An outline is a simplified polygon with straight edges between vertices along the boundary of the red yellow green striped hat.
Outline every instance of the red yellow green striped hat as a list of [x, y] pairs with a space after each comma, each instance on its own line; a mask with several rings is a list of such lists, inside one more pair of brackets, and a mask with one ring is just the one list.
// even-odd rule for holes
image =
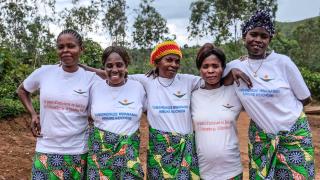
[[155, 61], [163, 57], [164, 56], [171, 54], [177, 55], [181, 58], [180, 59], [182, 58], [182, 53], [180, 49], [180, 48], [176, 42], [172, 41], [164, 41], [156, 46], [153, 50], [150, 57], [150, 64], [153, 65], [155, 64]]

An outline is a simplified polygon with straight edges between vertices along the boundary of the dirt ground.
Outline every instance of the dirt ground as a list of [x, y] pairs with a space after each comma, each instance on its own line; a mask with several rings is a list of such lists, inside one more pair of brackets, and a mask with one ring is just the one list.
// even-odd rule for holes
[[[32, 157], [34, 153], [35, 145], [35, 140], [29, 130], [29, 116], [26, 115], [19, 118], [14, 119], [0, 120], [0, 180], [5, 179], [5, 180], [18, 179], [28, 179], [30, 175], [31, 169]], [[248, 167], [247, 144], [247, 140], [248, 118], [246, 113], [241, 113], [238, 122], [238, 128], [239, 134], [241, 155], [244, 168], [244, 179], [248, 179]], [[315, 155], [316, 159], [316, 172], [317, 174], [316, 179], [320, 179], [320, 115], [309, 115], [309, 121], [311, 125], [316, 153]], [[141, 158], [141, 159], [144, 164], [146, 160], [147, 132], [148, 134], [147, 123], [145, 118], [143, 116], [141, 126]]]

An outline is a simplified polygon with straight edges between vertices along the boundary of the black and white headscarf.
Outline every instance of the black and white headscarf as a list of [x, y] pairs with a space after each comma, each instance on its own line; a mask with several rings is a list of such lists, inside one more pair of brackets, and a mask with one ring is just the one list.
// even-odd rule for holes
[[242, 35], [244, 38], [248, 31], [249, 31], [255, 28], [256, 27], [261, 27], [265, 29], [269, 32], [270, 37], [273, 37], [275, 30], [271, 15], [270, 15], [268, 11], [261, 10], [257, 10], [255, 14], [252, 15], [249, 20], [245, 22], [242, 26]]

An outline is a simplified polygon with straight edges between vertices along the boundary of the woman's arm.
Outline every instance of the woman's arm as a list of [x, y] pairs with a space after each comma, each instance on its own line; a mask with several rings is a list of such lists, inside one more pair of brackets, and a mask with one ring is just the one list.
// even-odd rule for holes
[[97, 75], [103, 79], [106, 79], [106, 74], [104, 70], [99, 69], [95, 68], [82, 64], [78, 64], [78, 65], [87, 71], [95, 72]]
[[23, 85], [24, 84], [20, 84], [20, 85], [17, 90], [17, 94], [18, 94], [20, 100], [26, 109], [30, 114], [32, 119], [31, 120], [31, 130], [34, 137], [41, 137], [41, 131], [40, 120], [38, 115], [34, 109], [30, 95], [31, 94], [27, 91], [25, 89]]
[[312, 100], [311, 97], [308, 97], [308, 98], [302, 100], [298, 100], [304, 105], [302, 106], [305, 106], [311, 103]]
[[234, 80], [239, 87], [240, 83], [239, 79], [241, 79], [247, 84], [248, 88], [252, 88], [252, 83], [249, 77], [243, 72], [239, 69], [235, 68], [232, 68], [228, 74], [223, 78], [223, 82], [225, 86], [230, 85], [232, 85], [234, 82]]

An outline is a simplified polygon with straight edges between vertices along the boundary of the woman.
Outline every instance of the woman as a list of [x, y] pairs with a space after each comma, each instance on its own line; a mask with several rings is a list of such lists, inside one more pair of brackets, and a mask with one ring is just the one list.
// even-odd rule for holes
[[127, 80], [127, 68], [130, 61], [129, 55], [123, 47], [111, 46], [106, 48], [102, 56], [102, 62], [105, 68], [106, 80], [101, 80], [93, 85], [90, 91], [91, 106], [90, 104], [91, 114], [94, 125], [89, 137], [88, 170], [88, 179], [92, 180], [97, 179], [143, 179], [144, 175], [139, 158], [139, 146], [140, 142], [138, 129], [140, 124], [140, 118], [143, 111], [144, 103], [146, 98], [146, 94], [144, 88], [139, 82], [131, 80]]
[[157, 45], [151, 53], [150, 62], [156, 68], [147, 74], [147, 76], [142, 74], [129, 76], [131, 78], [140, 81], [146, 90], [148, 96], [147, 103], [147, 116], [149, 124], [149, 145], [147, 159], [148, 179], [199, 179], [199, 171], [197, 162], [197, 158], [194, 146], [194, 138], [190, 111], [191, 93], [197, 86], [199, 81], [199, 77], [191, 75], [177, 73], [180, 66], [180, 60], [182, 57], [182, 53], [178, 45], [173, 41], [166, 41]]
[[246, 48], [248, 52], [248, 58], [242, 61], [236, 60], [230, 63], [230, 68], [236, 67], [249, 75], [253, 82], [254, 87], [250, 90], [243, 85], [235, 88], [238, 96], [251, 119], [249, 130], [249, 137], [250, 179], [314, 179], [314, 149], [312, 143], [311, 131], [306, 116], [303, 111], [303, 106], [310, 102], [310, 93], [298, 69], [289, 57], [273, 52], [267, 52], [268, 46], [275, 32], [273, 23], [269, 13], [262, 11], [258, 11], [242, 26], [242, 33]]
[[[86, 71], [78, 67], [79, 58], [83, 50], [82, 38], [76, 31], [67, 29], [63, 31], [59, 34], [56, 42], [58, 55], [61, 65], [45, 65], [35, 71], [29, 76], [24, 81], [19, 87], [17, 91], [21, 101], [31, 115], [32, 119], [31, 124], [31, 129], [34, 136], [37, 137], [36, 152], [33, 159], [32, 172], [32, 179], [84, 179], [86, 171], [87, 147], [87, 139], [88, 113], [87, 108], [89, 100], [89, 90], [95, 77], [94, 73]], [[40, 120], [31, 103], [30, 93], [40, 89]]]
[[207, 43], [201, 47], [197, 54], [196, 64], [201, 76], [204, 81], [204, 85], [192, 93], [191, 104], [192, 117], [195, 133], [195, 138], [201, 179], [208, 180], [212, 180], [217, 179], [221, 180], [234, 179], [242, 179], [242, 167], [239, 146], [239, 141], [237, 135], [237, 126], [236, 122], [242, 108], [242, 106], [234, 90], [233, 86], [224, 86], [221, 81], [226, 59], [225, 54], [219, 49], [209, 43]]

